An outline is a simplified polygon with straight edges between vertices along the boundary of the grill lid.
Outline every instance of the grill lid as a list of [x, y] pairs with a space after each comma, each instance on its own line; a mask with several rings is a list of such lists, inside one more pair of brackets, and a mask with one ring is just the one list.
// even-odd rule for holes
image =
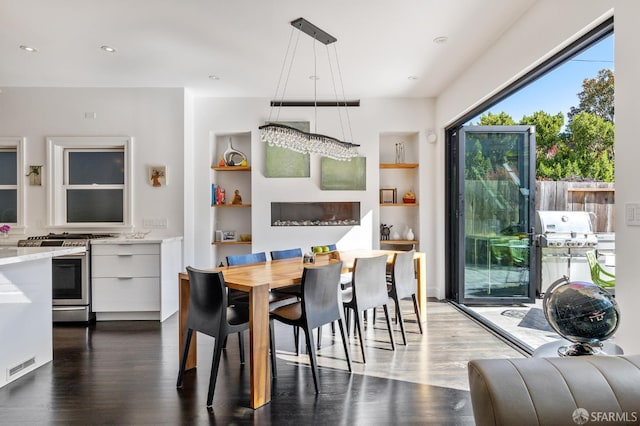
[[535, 231], [538, 234], [589, 234], [593, 234], [590, 213], [581, 211], [537, 211]]

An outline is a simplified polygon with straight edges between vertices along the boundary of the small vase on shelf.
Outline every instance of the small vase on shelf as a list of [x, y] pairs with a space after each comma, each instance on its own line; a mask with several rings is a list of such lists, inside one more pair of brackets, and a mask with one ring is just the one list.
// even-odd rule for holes
[[410, 241], [413, 241], [415, 236], [411, 228], [409, 228], [406, 234], [406, 239]]

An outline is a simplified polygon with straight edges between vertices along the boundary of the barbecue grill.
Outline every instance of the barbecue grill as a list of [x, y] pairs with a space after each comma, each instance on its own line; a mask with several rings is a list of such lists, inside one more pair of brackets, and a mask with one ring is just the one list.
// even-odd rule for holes
[[555, 281], [565, 275], [571, 280], [579, 280], [590, 281], [590, 275], [585, 256], [586, 251], [595, 249], [598, 244], [598, 239], [593, 230], [591, 218], [592, 213], [581, 211], [537, 211], [535, 224], [536, 242], [537, 294], [546, 293], [547, 288]]

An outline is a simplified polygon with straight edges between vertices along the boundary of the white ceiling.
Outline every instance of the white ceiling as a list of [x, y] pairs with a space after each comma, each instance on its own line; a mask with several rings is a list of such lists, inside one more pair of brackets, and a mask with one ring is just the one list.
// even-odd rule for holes
[[[0, 87], [187, 87], [199, 96], [234, 97], [274, 97], [291, 31], [290, 21], [303, 17], [337, 38], [336, 47], [345, 93], [338, 91], [338, 99], [382, 97], [435, 97], [515, 22], [537, 0], [320, 0], [313, 2], [305, 0], [0, 0]], [[294, 36], [301, 35], [285, 97], [313, 99], [313, 45], [311, 37], [294, 29]], [[335, 99], [324, 45], [318, 43], [318, 99]], [[117, 53], [109, 54], [99, 48], [103, 45], [115, 46]], [[19, 45], [28, 45], [38, 49], [37, 53], [24, 52]], [[445, 44], [434, 43], [434, 37], [448, 36]], [[217, 75], [219, 80], [211, 80], [208, 75]]]

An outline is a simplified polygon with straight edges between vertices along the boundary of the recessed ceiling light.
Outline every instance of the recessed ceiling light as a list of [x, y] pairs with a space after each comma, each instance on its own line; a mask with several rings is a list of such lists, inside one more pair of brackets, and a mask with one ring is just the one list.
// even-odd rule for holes
[[419, 78], [420, 77], [413, 75], [408, 76], [408, 79], [411, 80], [418, 80]]
[[19, 47], [23, 50], [27, 52], [34, 53], [38, 52], [38, 50], [36, 48], [25, 45], [20, 45]]
[[212, 80], [220, 80], [220, 77], [216, 75], [209, 75], [208, 78]]
[[107, 45], [102, 45], [100, 48], [104, 51], [110, 53], [115, 53], [117, 52], [115, 48]]
[[439, 44], [443, 44], [447, 42], [448, 41], [448, 37], [446, 36], [439, 36], [433, 39], [433, 41], [434, 43]]

